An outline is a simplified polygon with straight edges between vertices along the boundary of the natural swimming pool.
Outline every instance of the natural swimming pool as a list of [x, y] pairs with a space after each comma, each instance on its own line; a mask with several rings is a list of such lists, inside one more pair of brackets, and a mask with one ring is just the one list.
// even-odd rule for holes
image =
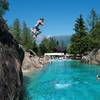
[[100, 80], [97, 80], [96, 77], [97, 74], [100, 74], [100, 67], [95, 65], [82, 64], [78, 61], [73, 61], [69, 60], [71, 61], [53, 61], [53, 62], [49, 64], [44, 66], [43, 68], [39, 70], [29, 74], [30, 75], [24, 76], [24, 99], [22, 100], [100, 100]]

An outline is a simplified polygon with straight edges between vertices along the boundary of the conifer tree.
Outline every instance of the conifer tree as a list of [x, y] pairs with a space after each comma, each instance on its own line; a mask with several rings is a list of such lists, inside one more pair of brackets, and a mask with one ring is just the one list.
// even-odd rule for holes
[[8, 27], [4, 18], [3, 17], [3, 16], [5, 13], [9, 8], [9, 4], [7, 0], [0, 0], [0, 37], [2, 35], [2, 31], [7, 30], [8, 30]]
[[90, 13], [88, 21], [90, 32], [94, 30], [92, 29], [94, 29], [98, 19], [97, 14], [95, 10], [96, 9], [92, 9]]
[[14, 22], [12, 27], [11, 28], [11, 32], [14, 37], [17, 41], [17, 42], [21, 43], [21, 30], [22, 32], [20, 22], [18, 18], [16, 18]]
[[76, 20], [75, 25], [75, 29], [74, 27], [75, 32], [74, 36], [73, 34], [71, 40], [71, 44], [69, 48], [70, 48], [70, 53], [76, 54], [80, 54], [80, 55], [85, 53], [87, 51], [87, 47], [88, 43], [87, 45], [85, 38], [86, 39], [85, 37], [87, 36], [86, 28], [84, 20], [82, 16], [81, 14], [80, 17]]
[[100, 16], [98, 15], [97, 14], [95, 10], [96, 9], [92, 9], [90, 13], [89, 20], [88, 18], [88, 23], [90, 28], [89, 32], [89, 36], [91, 40], [91, 43], [92, 49], [95, 48], [96, 48], [100, 47]]
[[28, 50], [30, 48], [31, 50], [33, 41], [31, 37], [31, 32], [29, 28], [28, 28], [26, 23], [24, 22], [23, 21], [23, 25], [22, 36], [22, 43], [24, 47]]
[[0, 0], [0, 17], [1, 17], [5, 14], [5, 10], [6, 12], [9, 8], [9, 4], [7, 0]]

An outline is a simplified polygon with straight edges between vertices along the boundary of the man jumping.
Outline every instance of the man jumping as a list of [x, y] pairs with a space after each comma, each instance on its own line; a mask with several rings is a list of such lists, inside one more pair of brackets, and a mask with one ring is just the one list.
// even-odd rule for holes
[[32, 34], [33, 38], [36, 38], [38, 34], [39, 35], [41, 32], [39, 26], [43, 26], [44, 24], [44, 18], [40, 18], [37, 22], [36, 24], [32, 29]]

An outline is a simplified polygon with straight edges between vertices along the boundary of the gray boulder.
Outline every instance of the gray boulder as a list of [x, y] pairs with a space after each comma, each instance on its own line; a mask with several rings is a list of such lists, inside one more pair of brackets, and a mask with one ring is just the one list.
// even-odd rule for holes
[[88, 55], [82, 57], [82, 58], [81, 62], [91, 64], [95, 64], [100, 65], [100, 49], [96, 49], [92, 50]]
[[0, 36], [0, 100], [20, 100], [21, 98], [22, 84], [23, 80], [23, 76], [21, 68], [24, 57], [24, 50], [23, 52], [22, 48], [20, 48], [18, 44], [13, 38], [11, 34], [7, 31], [0, 31], [1, 32], [3, 33]]

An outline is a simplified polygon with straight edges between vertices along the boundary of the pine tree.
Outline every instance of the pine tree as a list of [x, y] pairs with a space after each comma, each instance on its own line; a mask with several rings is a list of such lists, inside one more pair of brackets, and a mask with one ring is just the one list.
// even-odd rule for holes
[[5, 10], [6, 12], [9, 8], [9, 4], [7, 0], [0, 0], [0, 17], [3, 17], [1, 16], [5, 14]]
[[27, 49], [25, 50], [32, 49], [33, 39], [32, 41], [31, 32], [29, 28], [28, 28], [26, 23], [24, 22], [23, 21], [23, 25], [22, 36], [22, 42], [23, 46]]
[[49, 46], [50, 52], [54, 52], [54, 49], [58, 46], [57, 41], [53, 38], [49, 38]]
[[92, 48], [96, 48], [100, 47], [100, 16], [98, 15], [97, 14], [95, 10], [93, 8], [90, 13], [89, 19], [89, 23], [88, 21], [90, 29], [89, 32], [89, 36], [91, 39], [91, 44]]
[[12, 27], [11, 28], [11, 32], [14, 37], [17, 41], [17, 42], [21, 43], [21, 30], [22, 32], [20, 22], [18, 18], [16, 19], [15, 20]]
[[49, 43], [49, 39], [48, 38], [44, 38], [42, 42], [41, 42], [39, 47], [40, 49], [41, 55], [44, 55], [44, 53], [50, 52]]
[[86, 36], [86, 28], [85, 23], [81, 14], [80, 17], [76, 20], [75, 24], [75, 28], [74, 29], [76, 34], [79, 34], [82, 38], [82, 36]]
[[7, 0], [0, 0], [0, 37], [2, 35], [2, 31], [7, 30], [8, 30], [8, 27], [5, 20], [4, 20], [3, 16], [5, 13], [9, 8], [9, 4]]
[[76, 20], [75, 25], [75, 29], [74, 27], [75, 32], [74, 36], [73, 34], [71, 40], [71, 44], [69, 48], [70, 49], [70, 53], [76, 54], [80, 54], [80, 55], [85, 53], [87, 50], [87, 44], [85, 40], [87, 38], [85, 38], [87, 35], [85, 23], [81, 14], [80, 17]]
[[32, 44], [32, 49], [36, 54], [40, 54], [38, 52], [38, 47], [35, 39]]
[[58, 46], [59, 45], [58, 41], [55, 41], [57, 40], [51, 37], [49, 38], [44, 38], [42, 42], [40, 44], [38, 50], [40, 55], [45, 55], [43, 54], [48, 52], [51, 53], [55, 52], [55, 50]]
[[88, 21], [90, 32], [92, 32], [95, 27], [96, 24], [98, 19], [97, 14], [95, 10], [96, 9], [92, 9], [90, 13]]

